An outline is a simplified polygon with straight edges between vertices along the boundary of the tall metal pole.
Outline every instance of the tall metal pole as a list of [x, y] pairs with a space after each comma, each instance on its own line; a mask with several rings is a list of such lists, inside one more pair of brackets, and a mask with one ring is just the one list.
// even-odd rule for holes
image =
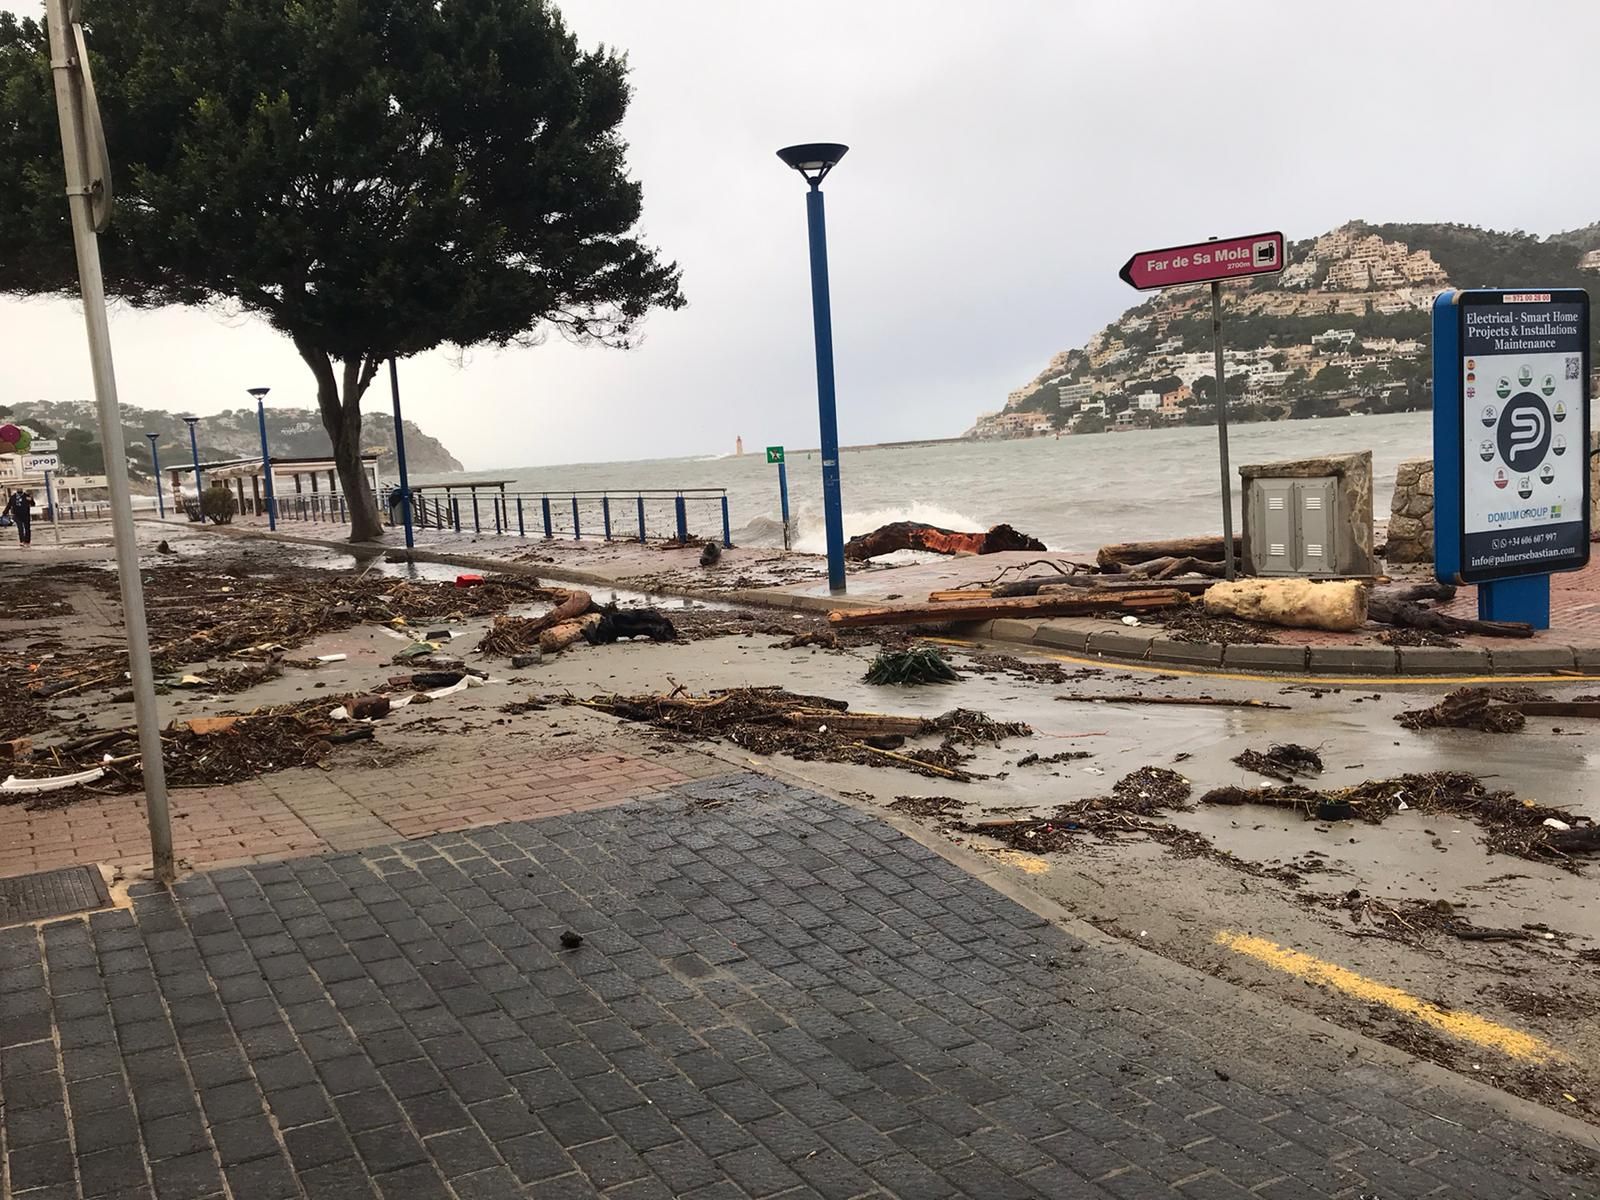
[[823, 194], [814, 180], [807, 195], [807, 207], [819, 412], [824, 517], [826, 534], [829, 587], [831, 592], [843, 593], [846, 589], [833, 353]]
[[46, 490], [47, 504], [49, 508], [51, 519], [51, 525], [54, 543], [59, 545], [61, 540], [59, 516], [55, 499], [52, 488], [52, 472], [44, 471], [44, 481]]
[[269, 530], [276, 531], [276, 519], [272, 467], [268, 446], [264, 407], [264, 397], [269, 389], [251, 389], [258, 402], [258, 420], [261, 448], [261, 455], [266, 505], [269, 522]]
[[175, 875], [170, 819], [149, 643], [127, 469], [126, 451], [114, 372], [94, 214], [89, 161], [89, 146], [76, 45], [76, 26], [67, 23], [67, 0], [46, 0], [52, 71], [65, 161], [66, 189], [74, 240], [111, 507], [112, 525], [127, 638], [147, 814], [150, 831], [154, 877], [163, 882], [173, 882]]
[[163, 488], [157, 446], [159, 435], [155, 433], [147, 433], [146, 436], [150, 443], [158, 509], [158, 515], [163, 521], [165, 516]]
[[197, 503], [202, 504], [202, 517], [203, 515], [203, 494], [202, 475], [198, 452], [196, 430], [198, 417], [185, 417], [191, 442], [191, 448], [194, 472]]
[[783, 530], [784, 550], [790, 550], [790, 521], [786, 467], [785, 461], [778, 462], [778, 477], [780, 493], [780, 504]]
[[1217, 412], [1218, 426], [1225, 578], [1232, 581], [1236, 574], [1234, 550], [1232, 510], [1231, 506], [1232, 484], [1230, 472], [1224, 354], [1222, 335], [1220, 282], [1212, 281], [1210, 285], [1211, 291], [1215, 361], [1214, 388], [1214, 400]]
[[396, 360], [390, 358], [390, 370], [395, 444], [402, 502], [402, 512], [406, 547], [414, 547], [413, 519], [405, 450]]

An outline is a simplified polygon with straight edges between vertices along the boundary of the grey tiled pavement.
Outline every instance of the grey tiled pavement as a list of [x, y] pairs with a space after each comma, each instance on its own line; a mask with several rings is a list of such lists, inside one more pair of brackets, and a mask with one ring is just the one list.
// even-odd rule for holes
[[[0, 1093], [7, 1197], [316, 1198], [688, 1197], [699, 1200], [761, 1196], [1257, 1198], [1594, 1197], [1600, 1181], [1561, 1173], [1573, 1150], [1462, 1096], [1382, 1067], [1340, 1071], [1343, 1053], [1252, 1014], [1253, 999], [1219, 1007], [1208, 989], [1133, 952], [1078, 942], [870, 816], [770, 779], [741, 773], [621, 807], [187, 879], [171, 895], [143, 886], [132, 909], [0, 933]], [[582, 948], [563, 952], [556, 936], [569, 928], [586, 935]]]

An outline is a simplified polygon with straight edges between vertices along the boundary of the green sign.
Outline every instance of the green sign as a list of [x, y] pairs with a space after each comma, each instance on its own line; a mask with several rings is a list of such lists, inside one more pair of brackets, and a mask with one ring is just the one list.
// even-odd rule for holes
[[769, 464], [780, 464], [784, 463], [784, 448], [781, 446], [770, 446], [766, 448], [766, 459]]

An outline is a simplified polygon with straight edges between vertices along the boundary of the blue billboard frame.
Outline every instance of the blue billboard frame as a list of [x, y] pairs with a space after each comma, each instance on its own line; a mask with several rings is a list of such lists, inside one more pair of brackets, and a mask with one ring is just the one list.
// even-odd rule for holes
[[[1482, 288], [1449, 290], [1436, 297], [1433, 308], [1434, 561], [1437, 580], [1451, 584], [1477, 583], [1480, 619], [1525, 622], [1539, 629], [1549, 628], [1550, 576], [1553, 572], [1579, 570], [1588, 565], [1591, 507], [1589, 459], [1590, 412], [1589, 296], [1582, 288]], [[1583, 482], [1581, 560], [1563, 562], [1559, 567], [1498, 572], [1470, 572], [1465, 569], [1465, 386], [1462, 371], [1462, 325], [1466, 300], [1529, 295], [1548, 293], [1553, 302], [1581, 303], [1583, 309], [1582, 348], [1581, 458], [1584, 463]]]

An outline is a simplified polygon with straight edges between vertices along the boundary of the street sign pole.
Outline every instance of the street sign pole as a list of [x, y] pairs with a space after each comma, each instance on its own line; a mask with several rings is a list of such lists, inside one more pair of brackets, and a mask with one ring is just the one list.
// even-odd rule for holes
[[1140, 291], [1197, 283], [1210, 283], [1214, 350], [1214, 375], [1213, 398], [1217, 414], [1225, 579], [1236, 578], [1232, 507], [1232, 484], [1229, 455], [1227, 397], [1221, 315], [1221, 283], [1225, 280], [1277, 273], [1284, 268], [1285, 241], [1281, 232], [1272, 232], [1135, 253], [1119, 271], [1121, 279]]
[[780, 505], [783, 533], [784, 550], [791, 549], [790, 527], [790, 518], [785, 455], [784, 446], [768, 446], [766, 452], [768, 464], [775, 463], [778, 468], [778, 477], [780, 493]]
[[1220, 282], [1213, 280], [1210, 285], [1211, 294], [1215, 361], [1214, 382], [1214, 400], [1217, 416], [1221, 487], [1224, 569], [1224, 578], [1231, 581], [1236, 575], [1235, 557], [1233, 551], [1232, 486], [1229, 457], [1228, 418], [1225, 378], [1225, 361], [1221, 317], [1221, 299]]
[[396, 360], [391, 356], [390, 367], [394, 431], [405, 540], [408, 549], [414, 547], [414, 539], [412, 505], [408, 479]]
[[50, 511], [53, 540], [59, 546], [61, 538], [58, 515], [52, 489], [52, 472], [45, 471], [44, 476], [47, 504]]
[[97, 235], [109, 219], [110, 175], [96, 101], [83, 52], [82, 26], [67, 17], [68, 0], [46, 0], [51, 64], [63, 148], [66, 186], [104, 455], [127, 642], [155, 879], [170, 884], [175, 878], [171, 828], [151, 658], [127, 468], [127, 456], [113, 364]]

